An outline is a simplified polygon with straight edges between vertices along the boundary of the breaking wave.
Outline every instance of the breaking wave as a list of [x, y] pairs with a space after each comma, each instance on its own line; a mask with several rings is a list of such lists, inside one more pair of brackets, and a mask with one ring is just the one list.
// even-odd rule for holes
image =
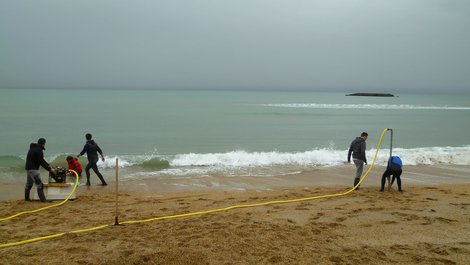
[[418, 105], [396, 104], [328, 104], [306, 103], [289, 103], [287, 104], [257, 104], [260, 106], [270, 107], [291, 108], [300, 108], [323, 109], [363, 109], [386, 110], [470, 110], [470, 107], [456, 106], [422, 106]]
[[[240, 150], [222, 153], [192, 153], [173, 155], [161, 155], [157, 153], [148, 155], [119, 155], [107, 157], [105, 161], [99, 161], [97, 165], [105, 170], [110, 170], [116, 166], [116, 158], [119, 162], [119, 168], [125, 169], [129, 174], [166, 175], [178, 176], [191, 175], [209, 175], [215, 172], [220, 172], [226, 175], [248, 175], [252, 174], [263, 175], [265, 171], [270, 175], [287, 173], [309, 168], [338, 166], [344, 164], [347, 158], [347, 150], [341, 150], [330, 148], [324, 148], [300, 152], [282, 152], [278, 151], [264, 152], [251, 152]], [[410, 165], [435, 165], [439, 164], [456, 165], [470, 165], [470, 145], [460, 147], [427, 147], [407, 149], [403, 148], [393, 148], [394, 154], [400, 156], [405, 166]], [[24, 172], [24, 157], [8, 156], [0, 156], [0, 168], [3, 175], [13, 172]], [[66, 155], [60, 154], [46, 159], [56, 166], [66, 166], [65, 159]], [[389, 155], [389, 151], [384, 149], [379, 152], [376, 165], [386, 165]], [[370, 163], [375, 153], [376, 149], [368, 149], [367, 154]], [[82, 165], [86, 166], [86, 158], [79, 158]]]

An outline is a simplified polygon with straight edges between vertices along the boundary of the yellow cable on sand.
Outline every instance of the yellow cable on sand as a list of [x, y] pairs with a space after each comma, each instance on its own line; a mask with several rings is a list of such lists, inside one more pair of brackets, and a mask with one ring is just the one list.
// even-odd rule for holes
[[77, 172], [73, 170], [68, 170], [74, 173], [76, 177], [76, 179], [74, 187], [70, 194], [64, 200], [59, 203], [51, 205], [41, 208], [38, 209], [21, 212], [11, 216], [3, 218], [0, 219], [0, 223], [1, 222], [26, 214], [34, 213], [49, 209], [51, 208], [60, 206], [64, 204], [68, 201], [75, 191], [78, 185], [79, 178]]
[[47, 236], [39, 237], [22, 241], [21, 241], [10, 243], [0, 245], [0, 249], [1, 248], [16, 246], [31, 243], [40, 241], [45, 240], [56, 238], [63, 236], [67, 234], [77, 234], [81, 233], [94, 231], [97, 230], [102, 229], [109, 226], [110, 225], [101, 225], [103, 226], [99, 226], [91, 228], [78, 230], [51, 235]]
[[[382, 132], [381, 136], [377, 145], [376, 152], [372, 163], [369, 168], [364, 175], [356, 185], [352, 188], [342, 193], [322, 195], [311, 197], [301, 198], [288, 200], [272, 201], [261, 203], [236, 205], [218, 209], [181, 214], [166, 216], [159, 217], [141, 220], [134, 220], [122, 222], [119, 224], [129, 224], [142, 223], [160, 220], [173, 219], [177, 218], [201, 215], [205, 214], [212, 213], [227, 211], [235, 209], [244, 208], [263, 206], [271, 205], [276, 204], [283, 204], [288, 203], [305, 201], [326, 198], [336, 197], [343, 196], [347, 195], [353, 191], [362, 183], [365, 178], [367, 178], [376, 161], [379, 149], [380, 149], [381, 143], [385, 134], [389, 129], [385, 128]], [[111, 226], [109, 225], [103, 225], [95, 227], [86, 229], [78, 230], [62, 233], [41, 237], [31, 239], [27, 240], [4, 244], [0, 245], [0, 248], [8, 247], [31, 243], [44, 240], [60, 237], [67, 234], [76, 234], [99, 230]]]
[[385, 134], [389, 129], [387, 128], [383, 130], [377, 146], [376, 152], [372, 163], [371, 165], [364, 175], [356, 185], [352, 188], [342, 193], [322, 195], [311, 197], [301, 198], [288, 200], [272, 201], [262, 203], [250, 204], [236, 205], [218, 209], [197, 212], [167, 216], [153, 218], [142, 220], [138, 220], [121, 222], [120, 224], [128, 224], [149, 222], [152, 221], [169, 219], [193, 216], [211, 213], [226, 211], [234, 209], [264, 206], [275, 204], [283, 204], [288, 203], [305, 201], [326, 198], [342, 196], [349, 194], [357, 188], [369, 174], [376, 161], [379, 149], [380, 149], [381, 143]]

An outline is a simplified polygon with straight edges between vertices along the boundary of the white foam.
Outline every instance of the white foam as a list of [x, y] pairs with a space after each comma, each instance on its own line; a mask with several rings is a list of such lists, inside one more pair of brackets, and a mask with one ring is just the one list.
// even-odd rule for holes
[[[332, 148], [317, 149], [301, 152], [281, 152], [277, 151], [265, 152], [249, 152], [241, 150], [223, 153], [191, 153], [165, 157], [170, 163], [170, 167], [157, 170], [147, 170], [138, 166], [142, 163], [149, 160], [149, 156], [123, 156], [119, 156], [120, 167], [127, 168], [124, 179], [159, 178], [193, 178], [219, 176], [229, 177], [234, 176], [248, 176], [258, 177], [295, 174], [293, 173], [320, 167], [327, 167], [341, 165], [346, 163], [348, 149], [340, 150]], [[411, 165], [470, 165], [470, 145], [460, 147], [428, 147], [405, 149], [407, 148], [393, 148], [393, 155], [400, 156], [405, 167]], [[389, 150], [385, 148], [378, 152], [376, 165], [386, 166], [389, 156]], [[109, 157], [103, 166], [111, 169], [115, 164], [115, 157]], [[366, 154], [370, 165], [375, 155], [376, 149], [369, 149]]]
[[[347, 150], [323, 149], [309, 150], [311, 151], [289, 153], [276, 151], [268, 152], [257, 152], [235, 151], [226, 153], [190, 154], [179, 155], [169, 162], [171, 166], [184, 167], [192, 166], [203, 167], [209, 167], [207, 166], [222, 168], [264, 167], [288, 165], [299, 166], [334, 166], [342, 164], [347, 158]], [[441, 164], [470, 165], [470, 146], [462, 147], [428, 147], [407, 149], [403, 148], [394, 148], [392, 153], [401, 157], [404, 164], [411, 165], [428, 165]], [[377, 164], [384, 165], [387, 163], [389, 156], [388, 150], [381, 150], [378, 155]], [[371, 149], [366, 153], [370, 164], [377, 150]]]
[[462, 147], [427, 147], [410, 149], [396, 148], [394, 149], [394, 153], [401, 157], [404, 163], [410, 165], [429, 165], [440, 164], [463, 165], [470, 165], [470, 146], [466, 146]]
[[170, 166], [177, 166], [181, 167], [192, 166], [206, 166], [229, 167], [261, 167], [279, 165], [292, 165], [311, 166], [315, 165], [320, 166], [332, 166], [341, 164], [345, 159], [346, 156], [343, 151], [339, 151], [327, 149], [317, 149], [312, 151], [290, 153], [274, 151], [270, 152], [257, 152], [235, 151], [224, 153], [218, 153], [196, 154], [194, 153], [178, 155], [170, 162]]
[[116, 158], [118, 158], [118, 166], [121, 168], [128, 167], [133, 165], [136, 163], [133, 163], [127, 160], [117, 156], [112, 156], [114, 157], [105, 157], [105, 161], [104, 162], [100, 159], [97, 164], [99, 167], [108, 168], [114, 168], [116, 165]]
[[456, 106], [422, 106], [418, 105], [398, 104], [329, 104], [307, 103], [287, 103], [285, 104], [257, 104], [260, 106], [270, 107], [293, 108], [301, 108], [324, 109], [364, 109], [387, 110], [470, 110], [470, 107]]
[[152, 160], [152, 159], [160, 157], [157, 151], [152, 152], [154, 153], [139, 155], [129, 155], [109, 156], [105, 157], [105, 161], [104, 162], [100, 159], [97, 164], [98, 166], [106, 168], [114, 168], [116, 164], [116, 159], [118, 159], [118, 164], [120, 168], [128, 167], [136, 165], [139, 165], [145, 162]]

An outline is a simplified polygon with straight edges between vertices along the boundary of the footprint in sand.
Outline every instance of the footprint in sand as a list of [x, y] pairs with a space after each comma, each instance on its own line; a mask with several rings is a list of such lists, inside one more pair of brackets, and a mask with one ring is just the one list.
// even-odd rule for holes
[[439, 191], [445, 194], [450, 194], [453, 193], [449, 190], [440, 189]]
[[410, 221], [414, 220], [418, 220], [421, 218], [418, 216], [413, 214], [409, 214], [397, 212], [393, 212], [390, 214], [395, 215], [397, 215], [404, 218], [405, 220]]
[[309, 218], [312, 220], [316, 220], [325, 215], [323, 214], [325, 213], [320, 212], [316, 214], [316, 216]]
[[342, 257], [334, 256], [332, 257], [330, 257], [329, 260], [335, 264], [342, 264], [344, 263], [342, 259], [340, 258]]
[[366, 210], [373, 211], [381, 211], [385, 209], [382, 207], [369, 207], [371, 208], [367, 208]]
[[338, 223], [328, 223], [324, 225], [330, 228], [332, 228], [345, 227], [345, 225]]
[[363, 211], [363, 209], [356, 209], [352, 211], [350, 212], [352, 213], [356, 213], [354, 214], [359, 213]]

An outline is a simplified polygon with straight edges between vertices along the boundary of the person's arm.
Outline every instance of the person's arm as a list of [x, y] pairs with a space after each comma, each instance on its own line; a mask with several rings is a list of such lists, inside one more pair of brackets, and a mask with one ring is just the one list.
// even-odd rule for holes
[[40, 165], [45, 169], [50, 172], [52, 170], [49, 164], [44, 160], [44, 156], [42, 152], [41, 151], [39, 159], [40, 161]]
[[367, 161], [365, 152], [366, 148], [366, 144], [364, 141], [363, 144], [361, 146], [361, 155], [365, 163], [366, 165], [367, 163]]
[[78, 155], [77, 153], [77, 158], [81, 156], [87, 152], [88, 148], [88, 144], [85, 144], [82, 150]]
[[353, 143], [351, 143], [348, 153], [347, 160], [349, 164], [351, 161], [351, 156], [353, 149]]
[[105, 158], [103, 153], [101, 149], [98, 145], [96, 145], [96, 149], [101, 156], [103, 163], [105, 160]]

